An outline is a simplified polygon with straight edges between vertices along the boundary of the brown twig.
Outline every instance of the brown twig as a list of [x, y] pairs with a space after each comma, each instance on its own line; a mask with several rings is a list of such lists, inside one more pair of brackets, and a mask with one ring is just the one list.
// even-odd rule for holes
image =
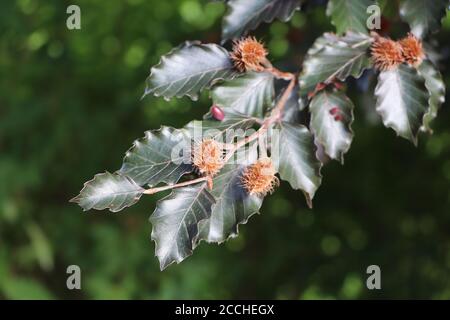
[[198, 183], [204, 181], [206, 181], [210, 178], [206, 176], [204, 177], [202, 177], [187, 181], [171, 185], [167, 185], [167, 186], [153, 188], [147, 189], [142, 193], [146, 194], [152, 194], [163, 191], [175, 188], [177, 188], [189, 185]]
[[265, 70], [273, 74], [276, 78], [286, 80], [290, 80], [296, 77], [295, 76], [293, 73], [285, 72], [282, 71], [272, 66], [269, 67], [265, 69]]
[[288, 100], [291, 93], [295, 86], [296, 82], [296, 78], [294, 75], [286, 89], [277, 103], [270, 116], [268, 119], [271, 119], [271, 123], [278, 121], [281, 119], [284, 109], [285, 105]]
[[257, 139], [261, 136], [264, 135], [272, 123], [280, 120], [286, 103], [295, 85], [296, 80], [295, 76], [293, 76], [288, 86], [272, 111], [269, 117], [265, 119], [262, 125], [256, 132], [249, 136], [237, 142], [231, 150], [226, 154], [225, 159], [225, 163], [231, 158], [236, 151], [245, 145]]

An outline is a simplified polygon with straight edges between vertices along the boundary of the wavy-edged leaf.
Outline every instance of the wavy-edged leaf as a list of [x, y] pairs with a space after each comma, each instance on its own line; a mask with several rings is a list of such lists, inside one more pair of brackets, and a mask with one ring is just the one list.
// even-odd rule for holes
[[278, 171], [281, 178], [289, 182], [293, 189], [299, 189], [304, 192], [308, 205], [312, 206], [311, 200], [312, 200], [316, 191], [321, 183], [321, 173], [320, 175], [321, 164], [315, 155], [316, 147], [314, 143], [314, 139], [312, 135], [306, 127], [302, 125], [281, 122], [275, 126], [271, 133], [272, 143], [272, 151], [271, 156]]
[[193, 141], [198, 141], [206, 137], [215, 139], [222, 142], [232, 142], [232, 139], [237, 136], [242, 136], [246, 131], [254, 126], [257, 120], [256, 118], [247, 116], [247, 115], [229, 109], [225, 109], [224, 112], [225, 116], [222, 121], [212, 119], [202, 120], [196, 120], [192, 121], [185, 126], [186, 135], [190, 137]]
[[198, 42], [186, 42], [186, 43], [174, 49], [166, 55], [162, 57], [160, 63], [152, 68], [150, 75], [147, 79], [147, 84], [144, 95], [151, 94], [169, 99], [173, 97], [181, 97], [187, 95], [193, 100], [197, 100], [199, 92], [209, 87], [219, 80], [232, 78], [235, 74], [233, 65], [229, 57], [229, 53], [222, 47], [216, 44], [202, 44]]
[[425, 81], [425, 85], [430, 95], [429, 104], [429, 108], [424, 116], [423, 121], [423, 125], [421, 129], [425, 131], [432, 132], [430, 124], [436, 117], [438, 111], [440, 107], [445, 101], [445, 85], [441, 74], [431, 62], [425, 59], [418, 68], [419, 73], [424, 77]]
[[[294, 123], [301, 123], [303, 119], [302, 118], [302, 110], [304, 110], [307, 104], [304, 98], [299, 96], [299, 88], [297, 84], [290, 94], [286, 102], [284, 107], [282, 120], [287, 122]], [[281, 98], [281, 93], [280, 96]]]
[[318, 37], [307, 51], [307, 56], [311, 56], [316, 54], [322, 50], [325, 46], [339, 41], [340, 37], [334, 33], [328, 32], [322, 34], [322, 36]]
[[266, 107], [270, 107], [272, 103], [274, 94], [274, 78], [272, 74], [267, 72], [251, 72], [242, 76], [225, 82], [214, 87], [211, 91], [211, 96], [215, 104], [221, 107], [227, 108], [231, 108], [241, 113], [257, 117], [262, 117]]
[[198, 222], [210, 218], [212, 206], [215, 202], [213, 196], [208, 192], [206, 183], [198, 183], [200, 184], [185, 187], [173, 190], [171, 194], [164, 198], [159, 200], [156, 209], [149, 219], [153, 226], [151, 236], [152, 240], [156, 242], [156, 255], [160, 262], [161, 271], [169, 265], [174, 262], [179, 263], [187, 257], [192, 254], [193, 245], [198, 236]]
[[130, 177], [138, 184], [142, 186], [146, 185], [153, 186], [161, 182], [169, 184], [175, 183], [184, 174], [192, 171], [192, 167], [189, 161], [189, 153], [185, 151], [190, 149], [190, 139], [184, 135], [183, 130], [176, 129], [169, 127], [161, 127], [161, 129], [152, 131], [147, 131], [144, 137], [135, 141], [132, 147], [127, 151], [123, 161], [123, 164], [119, 172]]
[[448, 8], [450, 4], [448, 0], [402, 0], [400, 6], [400, 17], [409, 24], [412, 32], [419, 38], [424, 38], [428, 33], [436, 30], [440, 27], [442, 18], [446, 15], [446, 8]]
[[364, 70], [372, 65], [368, 52], [372, 39], [363, 33], [348, 32], [345, 36], [341, 37], [326, 34], [318, 39], [308, 53], [303, 65], [303, 71], [299, 78], [300, 92], [303, 95], [313, 91], [316, 85], [320, 83], [329, 83], [335, 79], [344, 81], [350, 76], [356, 78], [360, 77]]
[[353, 112], [354, 106], [350, 99], [344, 94], [340, 92], [332, 92], [328, 90], [323, 90], [316, 95], [312, 100], [310, 106], [311, 118], [310, 127], [318, 142], [324, 147], [325, 153], [333, 159], [335, 159], [343, 163], [343, 155], [349, 150], [353, 137], [353, 133], [351, 129], [351, 124], [353, 121]]
[[78, 196], [69, 201], [79, 204], [83, 209], [85, 211], [92, 209], [101, 210], [108, 209], [112, 212], [117, 212], [136, 203], [138, 201], [145, 190], [130, 178], [116, 173], [112, 174], [108, 172], [95, 175], [93, 179], [85, 183], [83, 188]]
[[289, 20], [295, 11], [296, 10], [300, 9], [302, 0], [229, 0], [227, 3], [229, 10], [224, 18], [222, 32], [222, 39], [225, 40], [237, 38], [245, 34], [247, 31], [255, 29], [260, 23], [265, 22], [270, 23], [276, 18], [285, 21]]
[[342, 34], [347, 31], [351, 30], [356, 32], [367, 33], [367, 29], [366, 22], [369, 16], [367, 13], [367, 8], [370, 6], [375, 4], [375, 1], [371, 0], [329, 0], [327, 8], [327, 15], [331, 16], [333, 25], [335, 25], [338, 34]]
[[246, 150], [246, 154], [238, 160], [232, 159], [228, 162], [217, 176], [213, 180], [213, 189], [210, 191], [216, 200], [216, 204], [213, 207], [210, 218], [201, 222], [200, 233], [199, 240], [205, 240], [208, 242], [216, 242], [220, 243], [231, 237], [237, 236], [239, 224], [245, 224], [252, 215], [258, 212], [264, 199], [256, 195], [250, 195], [244, 188], [242, 184], [242, 175], [246, 166], [257, 160], [257, 144], [254, 144]]
[[376, 110], [381, 115], [384, 125], [395, 130], [398, 135], [410, 140], [417, 145], [417, 135], [422, 123], [423, 117], [428, 108], [428, 104], [429, 94], [425, 86], [425, 79], [413, 68], [403, 64], [393, 70], [380, 72], [377, 85], [375, 89], [376, 103]]

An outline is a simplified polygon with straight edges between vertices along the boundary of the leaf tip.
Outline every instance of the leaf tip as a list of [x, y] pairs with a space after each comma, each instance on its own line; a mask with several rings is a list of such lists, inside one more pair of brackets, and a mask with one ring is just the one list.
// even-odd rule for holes
[[309, 194], [310, 193], [304, 192], [306, 202], [309, 209], [313, 209], [313, 205], [312, 198]]
[[78, 195], [74, 197], [67, 201], [70, 203], [74, 203], [79, 205], [80, 201], [80, 194], [78, 194]]

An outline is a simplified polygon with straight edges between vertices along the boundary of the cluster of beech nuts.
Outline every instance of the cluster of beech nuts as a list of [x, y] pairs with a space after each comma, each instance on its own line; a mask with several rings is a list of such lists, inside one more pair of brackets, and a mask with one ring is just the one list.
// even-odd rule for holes
[[[378, 70], [383, 71], [393, 70], [403, 62], [415, 67], [419, 66], [422, 62], [425, 56], [421, 41], [412, 34], [398, 41], [394, 41], [375, 34], [375, 39], [370, 49], [372, 58], [374, 65]], [[250, 195], [264, 196], [272, 192], [279, 183], [273, 163], [270, 158], [264, 157], [259, 159], [253, 164], [245, 168], [241, 177], [241, 184]], [[271, 65], [266, 57], [268, 53], [263, 44], [252, 36], [233, 42], [233, 49], [230, 56], [236, 69], [240, 72], [255, 71], [262, 71]], [[222, 144], [211, 138], [205, 138], [193, 146], [193, 154], [192, 158], [193, 164], [199, 174], [206, 177], [211, 181], [213, 177], [217, 175], [224, 166], [226, 159], [226, 154]], [[213, 106], [211, 111], [214, 117], [218, 120], [223, 120], [224, 116], [223, 112], [220, 108]], [[332, 114], [336, 117], [341, 116], [336, 114], [333, 109]]]
[[[241, 179], [242, 185], [250, 195], [264, 196], [268, 193], [272, 193], [274, 188], [279, 184], [279, 179], [275, 176], [276, 172], [271, 159], [266, 157], [265, 157], [258, 160], [253, 164], [247, 167], [243, 172]], [[194, 143], [192, 159], [195, 169], [202, 175], [211, 178], [218, 174], [225, 164], [225, 154], [221, 144], [212, 138], [205, 138], [200, 142]]]
[[[383, 71], [392, 70], [402, 63], [406, 63], [415, 67], [419, 66], [425, 57], [421, 40], [410, 32], [406, 37], [398, 41], [394, 41], [388, 38], [382, 37], [378, 34], [374, 34], [375, 39], [371, 47], [371, 55], [375, 66], [378, 70]], [[241, 72], [252, 71], [262, 71], [266, 67], [270, 65], [266, 57], [268, 53], [263, 44], [252, 37], [247, 37], [234, 42], [232, 51], [230, 55], [236, 69]]]
[[425, 56], [421, 41], [411, 33], [408, 36], [398, 41], [394, 41], [390, 39], [375, 35], [375, 40], [371, 47], [371, 54], [374, 65], [379, 71], [386, 71], [393, 70], [401, 64], [406, 63], [414, 67], [418, 67], [422, 62]]

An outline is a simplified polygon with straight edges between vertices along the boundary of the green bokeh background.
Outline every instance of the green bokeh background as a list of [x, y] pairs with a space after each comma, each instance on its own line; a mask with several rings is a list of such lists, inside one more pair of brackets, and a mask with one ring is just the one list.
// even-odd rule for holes
[[[261, 213], [240, 228], [240, 236], [221, 245], [203, 244], [184, 262], [160, 272], [150, 235], [149, 217], [161, 195], [144, 198], [136, 205], [115, 215], [106, 211], [83, 213], [79, 207], [68, 202], [95, 173], [119, 169], [124, 151], [146, 130], [158, 128], [162, 124], [180, 127], [194, 118], [200, 119], [211, 105], [206, 92], [197, 103], [185, 98], [171, 101], [150, 97], [140, 100], [150, 67], [158, 62], [160, 56], [184, 40], [197, 40], [220, 43], [220, 24], [225, 8], [224, 4], [195, 0], [126, 0], [90, 1], [9, 0], [0, 2], [0, 298], [166, 299], [179, 298], [266, 298], [289, 299], [333, 298], [342, 299], [365, 298], [450, 298], [450, 114], [447, 104], [442, 108], [432, 136], [421, 135], [418, 148], [383, 127], [374, 111], [371, 89], [366, 93], [357, 90], [354, 82], [348, 88], [356, 105], [355, 138], [343, 166], [333, 161], [323, 168], [323, 184], [316, 195], [313, 211], [307, 208], [302, 194], [283, 183], [276, 193], [266, 198]], [[264, 25], [254, 33], [268, 45], [271, 60], [281, 69], [297, 71], [307, 49], [322, 32], [333, 30], [322, 4], [295, 14], [291, 22]], [[450, 83], [449, 60], [450, 16], [446, 17], [442, 31], [433, 36], [444, 56], [440, 66], [448, 88]], [[372, 264], [380, 265], [382, 273], [382, 290], [369, 291], [366, 287], [366, 267]], [[66, 289], [66, 267], [72, 264], [80, 265], [82, 272], [82, 291]], [[66, 7], [71, 4], [80, 5], [83, 29], [71, 31], [66, 28]], [[408, 29], [394, 16], [392, 34], [402, 36]]]

